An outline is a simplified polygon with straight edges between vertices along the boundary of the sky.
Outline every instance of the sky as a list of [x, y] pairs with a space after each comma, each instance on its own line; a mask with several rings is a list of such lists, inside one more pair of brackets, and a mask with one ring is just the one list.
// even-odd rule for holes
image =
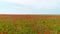
[[0, 0], [0, 14], [60, 14], [60, 0]]

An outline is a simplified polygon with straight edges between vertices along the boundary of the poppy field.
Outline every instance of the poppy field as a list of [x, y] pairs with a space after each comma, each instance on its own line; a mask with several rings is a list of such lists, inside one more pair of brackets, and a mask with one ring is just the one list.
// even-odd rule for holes
[[54, 15], [0, 15], [0, 34], [60, 34], [60, 16]]

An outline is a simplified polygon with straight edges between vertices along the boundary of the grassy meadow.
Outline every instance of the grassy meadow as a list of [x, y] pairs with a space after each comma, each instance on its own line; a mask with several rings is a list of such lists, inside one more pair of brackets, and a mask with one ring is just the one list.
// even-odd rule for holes
[[60, 16], [56, 16], [48, 15], [0, 15], [0, 34], [60, 34]]

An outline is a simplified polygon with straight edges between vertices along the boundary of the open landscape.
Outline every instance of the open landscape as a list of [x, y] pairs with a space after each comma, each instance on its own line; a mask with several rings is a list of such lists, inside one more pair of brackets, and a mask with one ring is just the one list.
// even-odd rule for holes
[[60, 15], [0, 15], [0, 34], [60, 34]]

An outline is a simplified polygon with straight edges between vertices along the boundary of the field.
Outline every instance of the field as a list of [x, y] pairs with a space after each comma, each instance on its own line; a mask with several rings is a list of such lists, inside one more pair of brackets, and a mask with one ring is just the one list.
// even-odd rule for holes
[[54, 15], [0, 15], [0, 34], [60, 34], [60, 16]]

